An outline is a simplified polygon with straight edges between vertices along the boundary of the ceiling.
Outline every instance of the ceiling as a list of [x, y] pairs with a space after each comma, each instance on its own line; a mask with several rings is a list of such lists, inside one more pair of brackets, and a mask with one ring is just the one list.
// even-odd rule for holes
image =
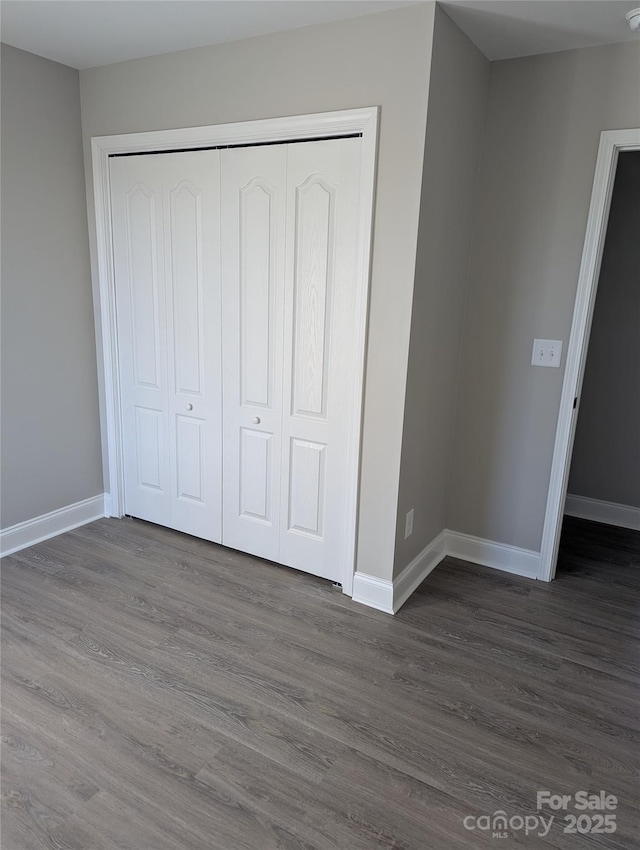
[[72, 67], [82, 69], [190, 48], [225, 42], [369, 14], [411, 4], [394, 0], [1, 0], [1, 41]]
[[443, 0], [442, 4], [450, 16], [490, 60], [495, 60], [633, 40], [640, 42], [640, 34], [632, 32], [625, 18], [627, 12], [640, 6], [640, 0]]
[[[414, 0], [238, 0], [1, 0], [1, 31], [2, 41], [61, 63], [81, 69], [210, 44], [214, 44], [321, 23], [346, 19], [412, 4]], [[630, 40], [640, 40], [639, 35], [631, 33], [624, 14], [639, 4], [640, 0], [466, 0], [442, 0], [441, 4], [453, 19], [489, 59], [493, 60]]]

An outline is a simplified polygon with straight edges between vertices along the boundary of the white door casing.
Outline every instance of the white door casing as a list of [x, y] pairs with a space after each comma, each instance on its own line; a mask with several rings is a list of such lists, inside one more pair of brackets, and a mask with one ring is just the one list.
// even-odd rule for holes
[[111, 162], [111, 182], [117, 312], [119, 335], [119, 360], [126, 510], [133, 515], [213, 541], [221, 541], [221, 405], [219, 233], [219, 152], [209, 151], [114, 158]]

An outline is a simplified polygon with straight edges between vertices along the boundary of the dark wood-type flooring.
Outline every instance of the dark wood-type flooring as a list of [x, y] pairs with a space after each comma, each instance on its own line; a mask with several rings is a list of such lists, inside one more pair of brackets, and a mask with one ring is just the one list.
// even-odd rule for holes
[[[479, 847], [629, 848], [638, 846], [640, 704], [638, 691], [639, 645], [640, 534], [568, 519], [556, 582], [547, 585], [447, 558], [394, 618], [351, 602], [329, 583], [139, 521], [102, 520], [6, 558], [3, 563], [3, 790], [2, 850], [272, 850], [378, 850], [453, 850]], [[563, 793], [604, 790], [619, 797], [615, 834], [566, 835], [558, 821], [544, 839], [515, 830], [499, 840], [486, 831], [464, 829], [463, 819], [504, 810], [509, 817], [535, 814], [537, 789]]]

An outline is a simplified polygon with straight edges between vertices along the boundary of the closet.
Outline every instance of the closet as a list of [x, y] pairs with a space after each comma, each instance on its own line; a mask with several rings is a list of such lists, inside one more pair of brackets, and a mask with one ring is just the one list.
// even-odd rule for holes
[[359, 434], [361, 398], [348, 365], [358, 356], [352, 328], [361, 320], [355, 283], [360, 246], [360, 137], [110, 157], [110, 179], [125, 505], [125, 513], [337, 581], [354, 536], [346, 496]]

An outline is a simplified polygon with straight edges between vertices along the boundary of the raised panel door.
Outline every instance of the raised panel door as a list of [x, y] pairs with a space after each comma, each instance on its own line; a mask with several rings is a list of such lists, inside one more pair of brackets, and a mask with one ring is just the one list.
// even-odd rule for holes
[[223, 544], [269, 559], [279, 560], [281, 448], [284, 254], [285, 244], [286, 146], [263, 146], [222, 151], [221, 166], [223, 333], [223, 381], [224, 387]]
[[220, 542], [222, 533], [222, 433], [220, 247], [220, 155], [218, 151], [196, 151], [168, 154], [162, 157], [164, 188], [165, 276], [169, 344], [167, 348], [169, 403], [169, 451], [172, 527], [208, 540]]
[[348, 455], [352, 442], [350, 431], [353, 406], [361, 403], [349, 381], [348, 359], [355, 357], [353, 343], [359, 215], [360, 138], [289, 144], [287, 179], [287, 248], [285, 278], [285, 342], [283, 384], [282, 455], [279, 562], [340, 582], [343, 566], [354, 554], [347, 552], [346, 504]]
[[221, 541], [221, 417], [219, 152], [212, 151], [112, 158], [110, 166], [121, 396], [121, 413], [125, 482], [125, 510], [129, 514], [214, 541]]
[[110, 161], [114, 250], [114, 265], [117, 307], [121, 416], [126, 513], [168, 526], [171, 521], [170, 472], [167, 457], [169, 437], [168, 390], [166, 351], [167, 339], [163, 244], [163, 180], [158, 156], [140, 158], [115, 158]]

